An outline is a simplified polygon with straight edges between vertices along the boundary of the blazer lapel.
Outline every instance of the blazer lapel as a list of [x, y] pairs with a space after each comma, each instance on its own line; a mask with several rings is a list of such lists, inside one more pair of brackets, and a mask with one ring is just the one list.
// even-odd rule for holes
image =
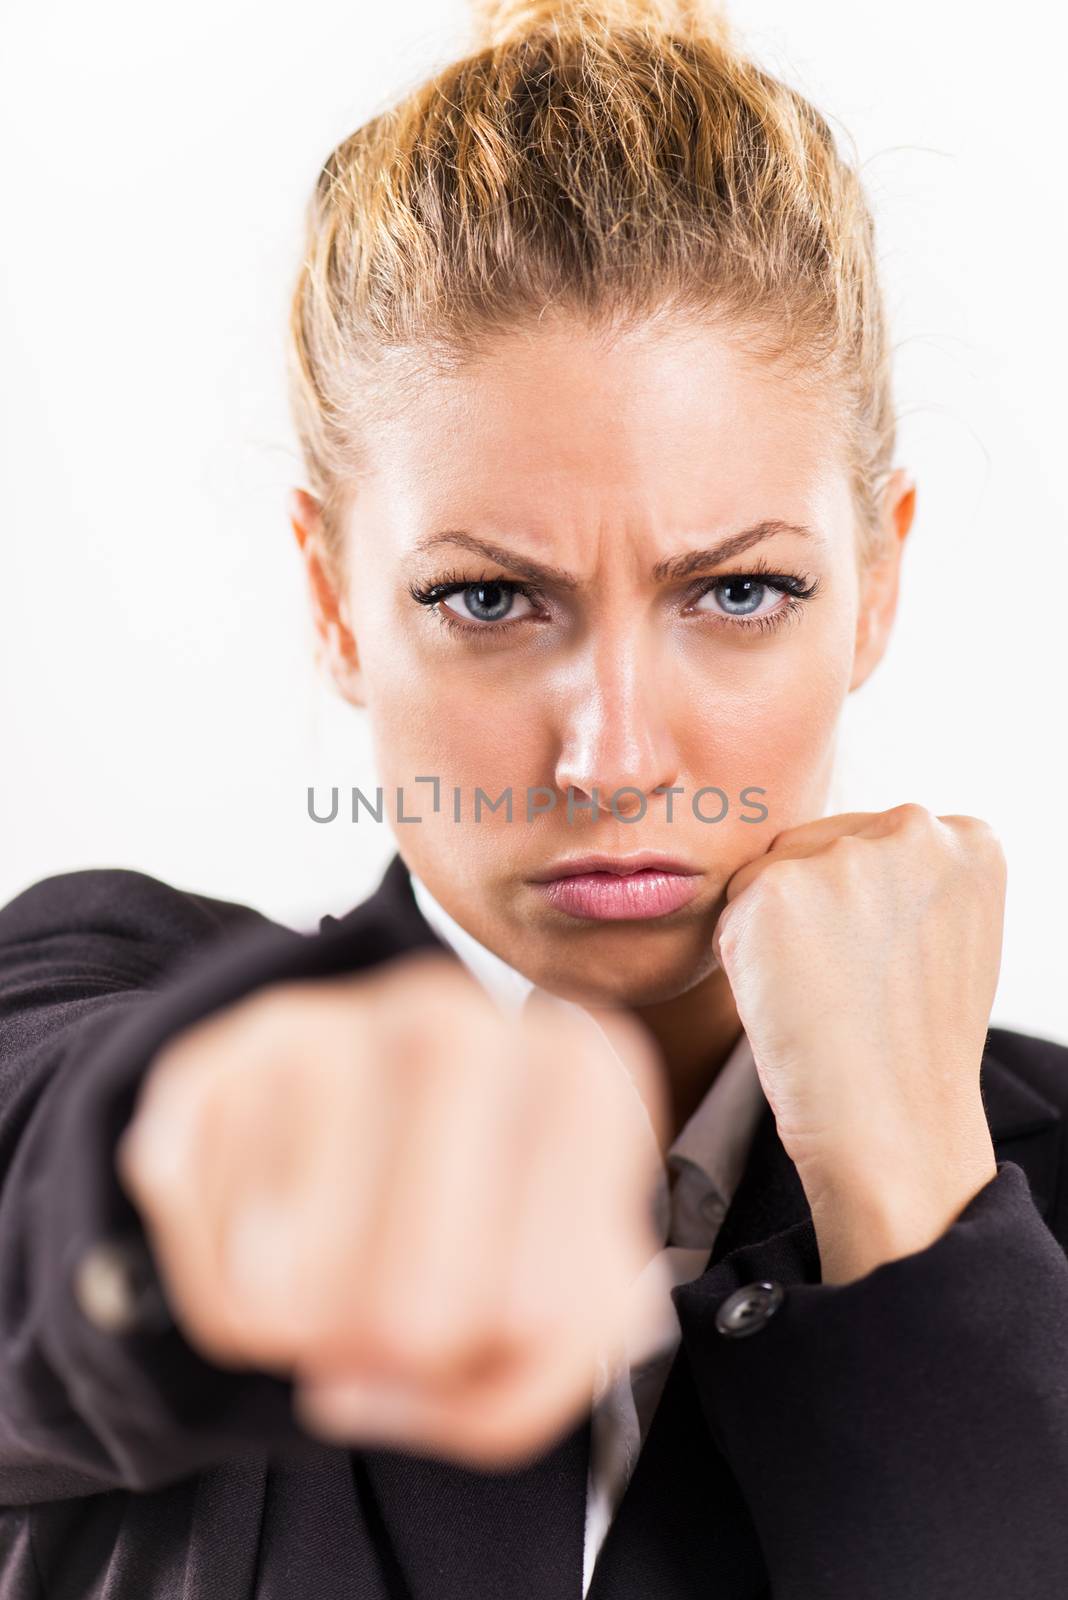
[[413, 893], [408, 869], [400, 854], [396, 852], [390, 859], [373, 893], [340, 918], [328, 913], [320, 921], [321, 941], [335, 948], [340, 959], [348, 959], [354, 968], [372, 965], [381, 960], [421, 948], [435, 948], [457, 961], [456, 953], [439, 938], [420, 912]]
[[[729, 1466], [707, 1429], [691, 1369], [698, 1352], [689, 1351], [684, 1337], [673, 1362], [634, 1471], [600, 1551], [587, 1600], [701, 1600], [713, 1594], [720, 1600], [752, 1600], [766, 1590], [767, 1578], [759, 1543], [749, 1513]], [[770, 1107], [764, 1102], [742, 1176], [716, 1238], [709, 1268], [739, 1245], [763, 1239], [808, 1217], [808, 1209], [797, 1172], [779, 1140]], [[686, 1294], [684, 1285], [672, 1297]]]
[[[580, 1600], [590, 1430], [588, 1413], [562, 1441], [531, 1463], [507, 1473], [483, 1473], [429, 1458], [379, 1450], [358, 1452], [403, 1579], [397, 1600], [444, 1600], [445, 1595], [478, 1595], [481, 1600]], [[635, 1469], [598, 1557], [587, 1600], [705, 1600], [759, 1600], [767, 1595], [767, 1577], [755, 1530], [728, 1464], [706, 1427], [691, 1371], [700, 1358], [698, 1320], [686, 1315], [688, 1284], [672, 1292], [685, 1332]], [[735, 1249], [760, 1243], [785, 1230], [795, 1229], [798, 1269], [808, 1281], [819, 1281], [818, 1251], [811, 1215], [796, 1168], [781, 1143], [770, 1107], [765, 1101], [743, 1173], [715, 1242], [706, 1272]], [[996, 1029], [988, 1040], [981, 1067], [982, 1094], [998, 1160], [1013, 1159], [1025, 1170], [1041, 1213], [1047, 1217], [1055, 1192], [1060, 1126], [1058, 1109], [998, 1057]], [[458, 959], [435, 935], [417, 908], [404, 862], [394, 855], [373, 897], [343, 919], [324, 918], [324, 933], [339, 939], [339, 967], [353, 955], [353, 940], [373, 958], [431, 945]]]

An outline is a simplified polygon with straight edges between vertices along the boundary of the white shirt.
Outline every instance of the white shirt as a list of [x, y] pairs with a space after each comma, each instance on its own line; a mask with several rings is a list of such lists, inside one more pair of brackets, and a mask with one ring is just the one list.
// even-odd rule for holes
[[[648, 1264], [635, 1283], [635, 1311], [615, 1352], [604, 1351], [598, 1365], [591, 1416], [591, 1446], [586, 1509], [583, 1596], [587, 1593], [599, 1552], [635, 1466], [682, 1334], [669, 1293], [672, 1287], [692, 1280], [704, 1271], [726, 1210], [740, 1179], [756, 1124], [766, 1102], [744, 1030], [705, 1096], [667, 1152], [667, 1165], [675, 1176], [673, 1187], [664, 1168], [656, 1198], [656, 1211], [664, 1247]], [[518, 1014], [537, 986], [467, 932], [440, 904], [414, 872], [408, 872], [417, 906], [432, 929], [449, 945], [504, 1012]], [[552, 1000], [597, 1024], [592, 1014], [556, 995]]]

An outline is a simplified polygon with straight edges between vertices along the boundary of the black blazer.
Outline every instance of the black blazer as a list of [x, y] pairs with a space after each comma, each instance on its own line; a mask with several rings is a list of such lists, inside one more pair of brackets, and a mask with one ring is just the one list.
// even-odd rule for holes
[[[580, 1600], [589, 1417], [529, 1466], [495, 1474], [387, 1449], [348, 1449], [313, 1440], [291, 1419], [291, 1386], [275, 1375], [219, 1369], [200, 1357], [175, 1328], [109, 1334], [85, 1315], [71, 1286], [75, 1266], [99, 1240], [137, 1228], [137, 1218], [113, 1171], [113, 1150], [152, 1052], [176, 1029], [269, 981], [358, 969], [422, 945], [444, 949], [419, 913], [399, 854], [368, 901], [310, 934], [284, 929], [249, 908], [180, 890], [136, 871], [87, 869], [39, 881], [0, 911], [0, 1600]], [[982, 1091], [998, 1154], [998, 1174], [936, 1243], [846, 1286], [821, 1285], [811, 1214], [768, 1109], [706, 1272], [673, 1293], [684, 1336], [638, 1465], [600, 1555], [589, 1600], [1062, 1600], [1068, 1592], [1068, 1207], [1061, 1128], [1068, 1087], [1068, 1047], [992, 1027], [982, 1065]], [[745, 1338], [721, 1335], [715, 1314], [738, 1287], [768, 1279], [784, 1288], [780, 1307]]]

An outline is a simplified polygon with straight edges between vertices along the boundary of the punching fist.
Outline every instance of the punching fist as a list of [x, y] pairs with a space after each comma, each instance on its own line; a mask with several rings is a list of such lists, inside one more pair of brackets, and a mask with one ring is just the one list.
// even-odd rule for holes
[[665, 1141], [667, 1106], [656, 1049], [641, 1024], [621, 1013], [577, 1013], [538, 993], [517, 1018], [502, 1016], [471, 977], [450, 958], [419, 951], [357, 975], [283, 983], [262, 990], [174, 1036], [152, 1062], [116, 1155], [119, 1178], [140, 1212], [173, 1313], [190, 1341], [218, 1365], [265, 1368], [294, 1379], [296, 1416], [308, 1431], [334, 1441], [404, 1445], [487, 1468], [515, 1462], [551, 1444], [589, 1405], [598, 1353], [618, 1335], [632, 1284], [660, 1245], [652, 1230], [651, 1199]]

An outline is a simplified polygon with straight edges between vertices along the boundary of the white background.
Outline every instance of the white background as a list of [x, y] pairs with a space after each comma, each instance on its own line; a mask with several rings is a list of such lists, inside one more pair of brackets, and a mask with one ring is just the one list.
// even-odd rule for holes
[[[37, 878], [79, 866], [134, 866], [185, 888], [246, 902], [298, 927], [347, 909], [370, 892], [395, 845], [384, 824], [315, 826], [305, 814], [308, 783], [375, 786], [364, 725], [318, 678], [285, 490], [304, 482], [285, 404], [283, 338], [305, 201], [323, 157], [344, 134], [469, 44], [463, 0], [408, 0], [401, 6], [189, 0], [180, 8], [7, 0], [0, 63], [4, 246], [0, 254], [0, 549], [0, 904]], [[905, 800], [987, 818], [1004, 841], [1011, 871], [1005, 947], [993, 1022], [1068, 1041], [1062, 813], [1068, 574], [1064, 433], [1064, 64], [1037, 0], [1015, 6], [1011, 28], [983, 26], [974, 10], [907, 0], [858, 15], [855, 2], [734, 4], [730, 15], [763, 65], [794, 82], [856, 140], [876, 212], [895, 343], [901, 462], [915, 473], [919, 493], [896, 635], [876, 675], [847, 703], [835, 809], [882, 809]]]

